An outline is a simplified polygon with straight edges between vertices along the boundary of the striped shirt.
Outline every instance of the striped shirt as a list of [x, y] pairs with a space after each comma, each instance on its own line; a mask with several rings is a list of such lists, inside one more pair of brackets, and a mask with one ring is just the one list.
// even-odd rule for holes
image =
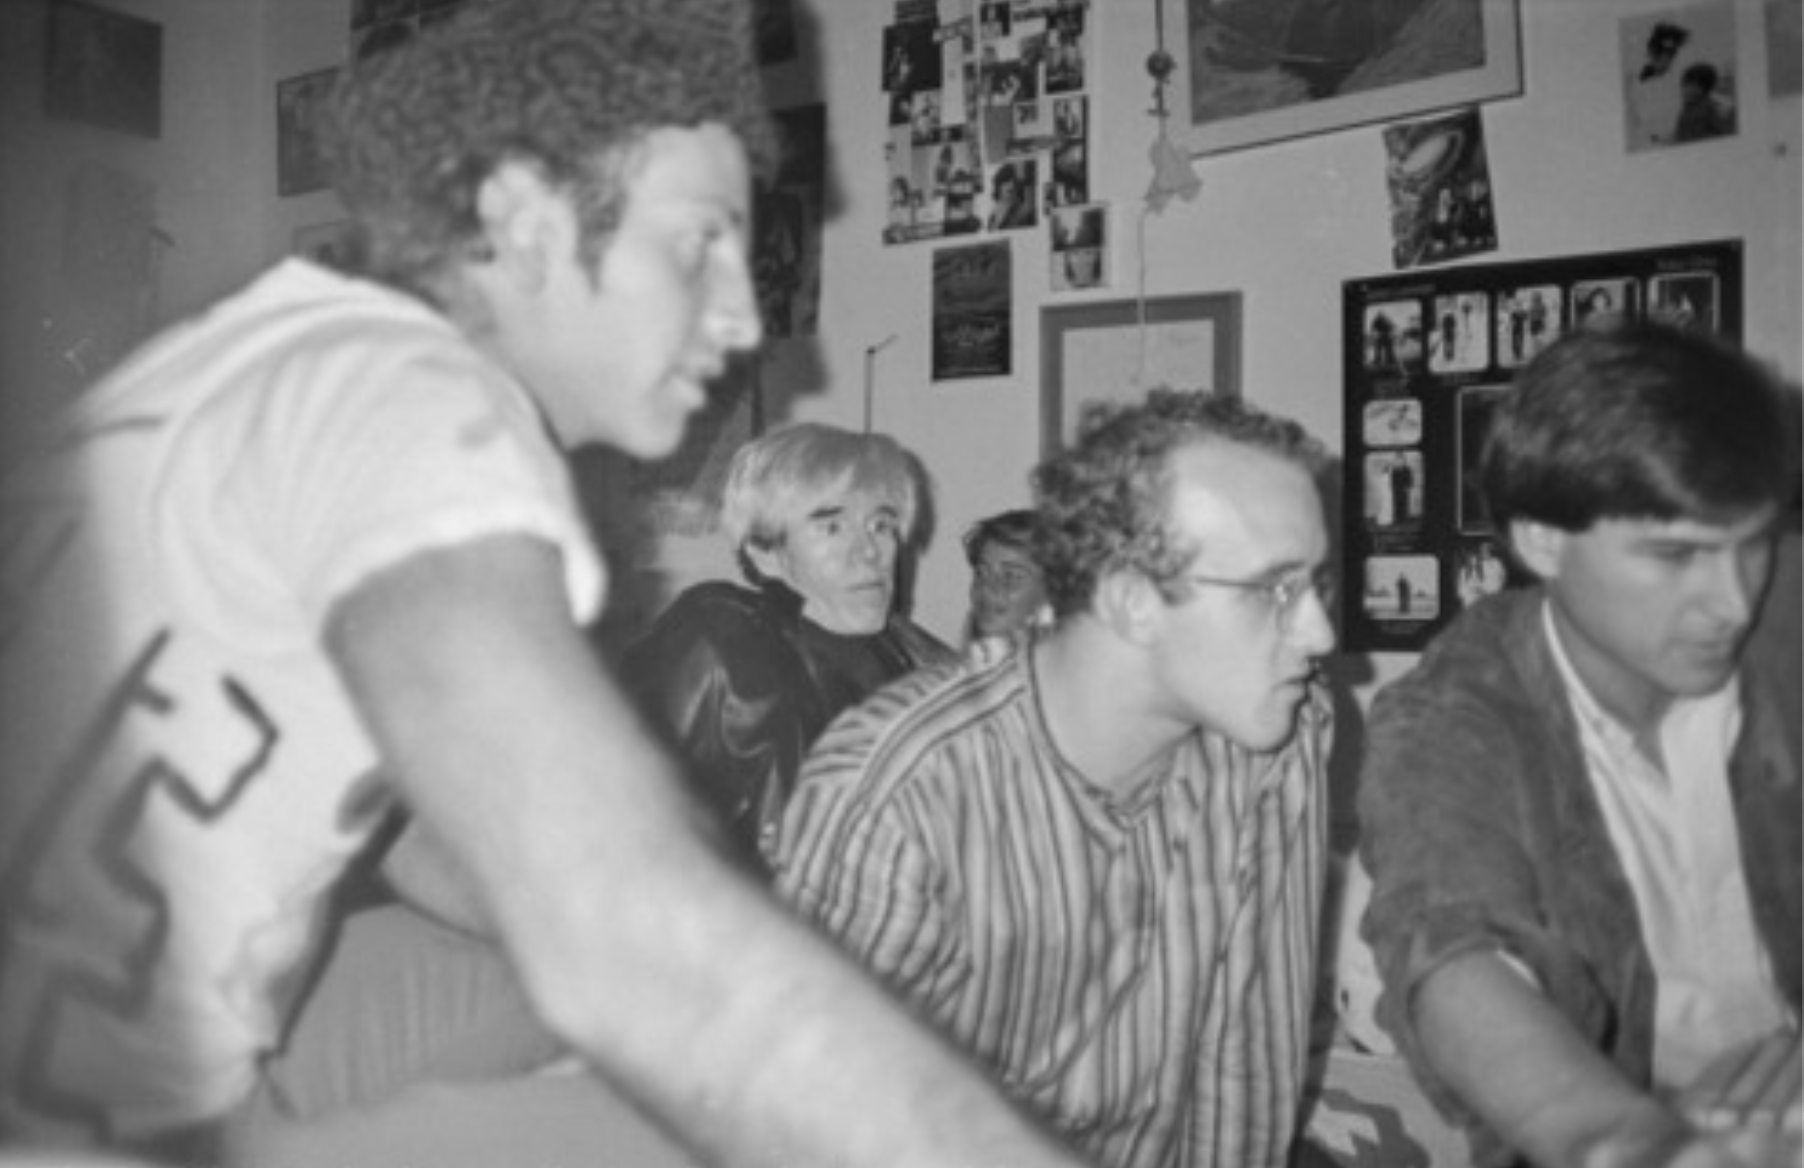
[[962, 666], [916, 673], [842, 716], [816, 745], [772, 851], [778, 891], [996, 1072], [1008, 1090], [1050, 1122], [1076, 1149], [1108, 1168], [1277, 1168], [1287, 1161], [1305, 1065], [1326, 847], [1325, 768], [1332, 723], [1320, 693], [1301, 711], [1299, 735], [1282, 751], [1258, 756], [1202, 731], [1184, 738], [1148, 767], [1146, 782], [1122, 796], [1092, 786], [1060, 755], [1046, 729], [1031, 655], [977, 648]]

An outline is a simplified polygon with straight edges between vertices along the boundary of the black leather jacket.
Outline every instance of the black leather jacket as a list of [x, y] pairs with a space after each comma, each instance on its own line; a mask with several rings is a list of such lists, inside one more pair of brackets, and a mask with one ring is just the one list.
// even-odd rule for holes
[[702, 796], [717, 809], [733, 841], [756, 861], [760, 836], [776, 825], [810, 746], [835, 716], [887, 683], [921, 666], [953, 659], [953, 651], [904, 617], [894, 616], [878, 634], [859, 638], [834, 634], [802, 616], [803, 598], [782, 584], [768, 581], [758, 590], [712, 580], [683, 591], [625, 652], [621, 672], [625, 685], [686, 766]]

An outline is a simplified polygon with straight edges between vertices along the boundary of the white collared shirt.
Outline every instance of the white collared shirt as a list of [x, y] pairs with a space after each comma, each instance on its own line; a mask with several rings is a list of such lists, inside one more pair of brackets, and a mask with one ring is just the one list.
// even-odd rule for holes
[[1604, 709], [1573, 668], [1548, 606], [1543, 608], [1543, 624], [1579, 726], [1589, 779], [1638, 906], [1642, 931], [1656, 977], [1654, 1072], [1656, 1084], [1673, 1089], [1690, 1083], [1713, 1057], [1790, 1022], [1752, 916], [1729, 789], [1728, 761], [1742, 721], [1739, 673], [1714, 694], [1673, 700], [1658, 726], [1663, 767], [1637, 747], [1631, 730]]

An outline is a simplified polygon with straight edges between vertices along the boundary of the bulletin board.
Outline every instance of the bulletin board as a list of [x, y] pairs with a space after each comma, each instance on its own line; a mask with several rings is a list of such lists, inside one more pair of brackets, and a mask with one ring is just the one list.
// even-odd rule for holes
[[1516, 371], [1564, 332], [1613, 317], [1652, 318], [1741, 340], [1743, 306], [1742, 241], [1723, 240], [1652, 249], [1425, 271], [1348, 282], [1343, 286], [1344, 436], [1342, 643], [1350, 651], [1419, 651], [1463, 606], [1507, 584], [1501, 545], [1482, 505], [1477, 474], [1490, 411]]

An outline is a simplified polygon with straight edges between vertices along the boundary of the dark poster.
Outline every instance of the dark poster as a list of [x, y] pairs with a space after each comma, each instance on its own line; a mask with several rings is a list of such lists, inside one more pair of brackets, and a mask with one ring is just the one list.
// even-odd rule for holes
[[931, 381], [1008, 375], [1012, 369], [1011, 310], [1011, 265], [1009, 245], [1006, 240], [944, 249], [934, 252], [932, 266], [932, 326]]
[[1343, 643], [1349, 651], [1419, 651], [1461, 607], [1505, 585], [1504, 557], [1478, 494], [1477, 467], [1491, 408], [1516, 371], [1565, 331], [1614, 316], [1651, 317], [1740, 339], [1742, 326], [1742, 244], [1731, 240], [1644, 250], [1427, 271], [1349, 282], [1343, 287], [1344, 435]]

